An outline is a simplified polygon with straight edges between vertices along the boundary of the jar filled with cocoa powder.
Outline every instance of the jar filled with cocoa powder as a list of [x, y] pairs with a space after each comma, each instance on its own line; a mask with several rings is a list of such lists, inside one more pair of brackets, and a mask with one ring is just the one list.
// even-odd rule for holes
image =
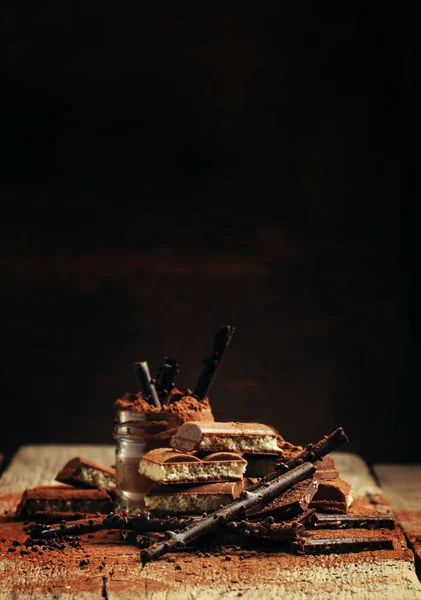
[[113, 436], [116, 442], [116, 510], [125, 510], [134, 515], [145, 507], [143, 499], [152, 482], [138, 472], [139, 462], [144, 453], [155, 448], [168, 447], [172, 436], [181, 424], [188, 421], [214, 421], [208, 398], [201, 401], [191, 396], [190, 389], [183, 393], [175, 388], [170, 395], [168, 402], [158, 409], [144, 400], [142, 394], [126, 394], [115, 403], [116, 412]]

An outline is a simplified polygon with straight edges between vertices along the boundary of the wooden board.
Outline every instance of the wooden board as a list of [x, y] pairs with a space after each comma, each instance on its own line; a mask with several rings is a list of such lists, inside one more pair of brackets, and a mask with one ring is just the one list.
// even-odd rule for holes
[[[405, 541], [402, 535], [399, 544], [402, 548], [399, 558], [390, 551], [367, 552], [357, 555], [306, 557], [292, 557], [279, 552], [263, 555], [251, 554], [244, 558], [234, 552], [228, 562], [225, 555], [198, 556], [191, 553], [180, 553], [172, 563], [166, 557], [142, 568], [139, 561], [139, 549], [123, 542], [117, 532], [97, 532], [91, 540], [84, 541], [83, 548], [68, 548], [64, 551], [62, 564], [50, 565], [47, 551], [43, 555], [33, 553], [18, 559], [5, 551], [0, 558], [0, 600], [28, 598], [65, 599], [81, 598], [87, 600], [93, 598], [171, 600], [192, 599], [209, 600], [240, 597], [254, 599], [259, 596], [269, 599], [282, 597], [287, 600], [332, 599], [421, 599], [421, 586], [416, 576], [411, 553], [405, 549]], [[24, 488], [53, 483], [54, 476], [67, 459], [79, 454], [109, 464], [113, 462], [113, 446], [33, 446], [20, 449], [0, 481], [0, 508], [13, 510]], [[355, 497], [362, 498], [380, 491], [362, 460], [354, 455], [343, 453], [334, 456], [343, 477], [353, 483]], [[23, 531], [16, 535], [16, 522], [8, 516], [3, 518], [0, 537], [24, 542], [25, 536]], [[87, 554], [91, 562], [84, 567], [79, 563]]]
[[418, 571], [421, 575], [421, 464], [384, 464], [374, 466], [375, 473], [391, 504], [393, 512], [403, 529], [408, 540], [418, 559], [417, 563]]

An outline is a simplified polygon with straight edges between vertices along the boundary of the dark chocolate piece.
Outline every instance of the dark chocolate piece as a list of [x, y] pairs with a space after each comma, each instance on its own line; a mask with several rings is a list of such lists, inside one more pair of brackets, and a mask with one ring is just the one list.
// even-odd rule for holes
[[113, 504], [110, 494], [104, 489], [79, 489], [64, 485], [56, 486], [41, 486], [34, 488], [25, 490], [17, 510], [17, 516], [36, 518], [38, 513], [109, 513], [112, 509]]
[[115, 469], [103, 465], [82, 457], [75, 457], [67, 462], [56, 477], [56, 481], [69, 484], [78, 487], [100, 489], [114, 490], [116, 485], [116, 478]]
[[175, 359], [172, 359], [168, 357], [165, 357], [163, 366], [161, 366], [157, 375], [156, 380], [154, 384], [158, 394], [161, 403], [165, 403], [168, 399], [169, 396], [175, 385], [175, 378], [179, 371], [178, 364]]
[[147, 362], [143, 361], [141, 362], [133, 362], [132, 365], [139, 384], [143, 395], [146, 401], [153, 404], [156, 408], [161, 409], [162, 407], [155, 387], [152, 382]]
[[291, 549], [295, 551], [299, 554], [328, 554], [333, 553], [337, 554], [378, 550], [386, 550], [393, 549], [393, 539], [384, 537], [368, 537], [362, 538], [351, 537], [349, 538], [301, 539], [291, 542]]
[[395, 529], [395, 522], [392, 516], [384, 514], [372, 515], [357, 515], [335, 514], [318, 514], [313, 525], [314, 529], [338, 529], [357, 528], [376, 529], [380, 528]]
[[259, 519], [266, 518], [270, 516], [274, 517], [277, 521], [287, 519], [292, 517], [307, 510], [318, 488], [318, 482], [315, 477], [311, 480], [305, 480], [297, 484], [292, 488], [281, 495], [275, 498], [261, 510], [255, 509], [249, 516], [254, 519]]
[[253, 478], [258, 478], [263, 477], [268, 474], [274, 471], [276, 468], [277, 463], [279, 463], [280, 459], [280, 453], [271, 455], [269, 454], [250, 454], [244, 453], [243, 458], [247, 461], [247, 465], [246, 469], [245, 476]]
[[215, 333], [211, 355], [204, 360], [204, 366], [197, 382], [193, 395], [200, 400], [202, 400], [206, 397], [211, 385], [218, 367], [221, 361], [222, 357], [232, 338], [235, 331], [235, 327], [227, 325], [229, 326], [223, 326]]
[[258, 522], [253, 522], [248, 520], [234, 521], [227, 522], [225, 526], [229, 531], [240, 533], [262, 539], [283, 540], [296, 538], [305, 534], [305, 528], [303, 524], [297, 521], [285, 523], [276, 523], [273, 517], [267, 517], [264, 521]]
[[319, 513], [328, 512], [337, 514], [340, 513], [346, 513], [352, 502], [351, 486], [345, 481], [339, 478], [332, 480], [323, 480], [319, 482], [318, 490], [311, 502], [311, 507], [316, 509]]
[[206, 533], [210, 533], [219, 529], [221, 523], [232, 520], [258, 504], [264, 504], [270, 502], [274, 497], [287, 490], [303, 479], [310, 476], [314, 471], [314, 466], [307, 462], [289, 472], [276, 477], [267, 485], [260, 487], [253, 493], [248, 489], [241, 494], [240, 498], [209, 515], [199, 519], [178, 533], [167, 531], [168, 540], [154, 545], [141, 553], [142, 564], [155, 559], [170, 551], [174, 548], [184, 547], [188, 543]]

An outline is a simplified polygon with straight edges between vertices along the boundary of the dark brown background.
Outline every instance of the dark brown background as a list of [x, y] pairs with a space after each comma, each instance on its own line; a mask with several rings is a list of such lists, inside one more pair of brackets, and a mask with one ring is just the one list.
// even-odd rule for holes
[[114, 401], [122, 392], [136, 389], [130, 361], [147, 358], [154, 371], [165, 354], [179, 358], [181, 386], [193, 386], [215, 329], [222, 323], [236, 324], [237, 332], [211, 393], [214, 411], [218, 419], [255, 419], [274, 424], [288, 440], [305, 443], [342, 424], [352, 439], [350, 449], [376, 461], [421, 459], [416, 443], [417, 356], [419, 344], [418, 292], [416, 276], [416, 232], [412, 157], [415, 122], [414, 82], [416, 13], [411, 4], [357, 3], [332, 11], [320, 3], [240, 3], [197, 10], [197, 3], [124, 2], [6, 3], [1, 45], [2, 109], [2, 231], [1, 312], [5, 325], [1, 339], [1, 364], [4, 369], [2, 447], [8, 454], [22, 442], [109, 442]]

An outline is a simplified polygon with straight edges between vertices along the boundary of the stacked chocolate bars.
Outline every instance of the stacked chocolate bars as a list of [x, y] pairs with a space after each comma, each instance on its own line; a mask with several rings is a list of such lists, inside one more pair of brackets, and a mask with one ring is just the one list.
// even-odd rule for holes
[[[185, 515], [207, 513], [233, 501], [257, 479], [274, 471], [277, 464], [298, 455], [303, 449], [285, 442], [271, 427], [258, 423], [218, 422], [190, 422], [182, 425], [171, 440], [171, 448], [161, 448], [150, 451], [143, 456], [139, 464], [139, 472], [151, 480], [151, 486], [145, 498], [146, 508], [157, 513], [171, 515]], [[318, 512], [346, 513], [352, 501], [349, 484], [341, 479], [332, 458], [326, 457], [316, 463], [315, 475], [294, 487], [292, 491], [276, 499], [261, 511], [262, 516], [276, 516], [291, 517], [310, 508], [317, 508]]]
[[24, 518], [47, 522], [52, 522], [60, 520], [70, 520], [80, 518], [87, 514], [106, 514], [113, 510], [114, 502], [114, 493], [116, 485], [115, 476], [115, 469], [90, 460], [85, 458], [75, 457], [66, 463], [57, 475], [55, 480], [62, 485], [41, 486], [25, 490], [17, 510], [17, 516]]

